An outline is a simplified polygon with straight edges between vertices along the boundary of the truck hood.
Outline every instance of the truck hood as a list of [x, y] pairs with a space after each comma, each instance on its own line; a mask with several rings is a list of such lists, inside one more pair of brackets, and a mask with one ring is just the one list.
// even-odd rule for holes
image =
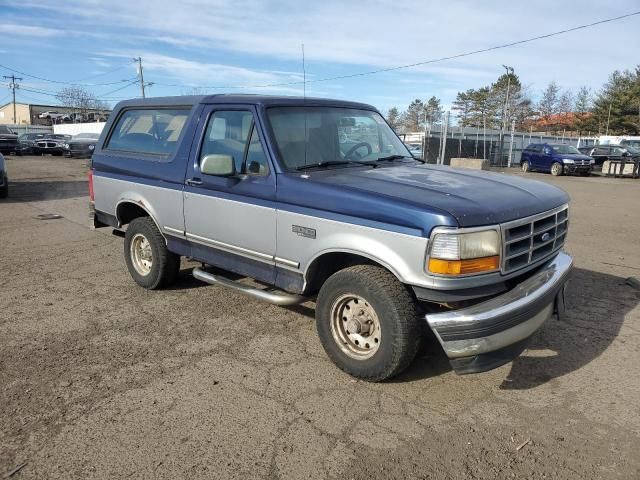
[[[396, 204], [398, 211], [408, 207], [441, 216], [445, 212], [454, 218], [456, 223], [463, 227], [480, 226], [505, 222], [525, 217], [549, 210], [567, 203], [570, 199], [563, 190], [542, 182], [524, 179], [519, 176], [421, 164], [413, 164], [374, 168], [339, 168], [323, 171], [309, 171], [307, 181], [318, 184], [336, 187], [336, 192], [343, 191], [351, 194], [336, 194], [344, 197], [342, 205], [345, 210], [357, 209], [357, 204], [375, 198], [375, 203]], [[384, 208], [387, 217], [394, 208]], [[313, 202], [313, 193], [308, 199]]]

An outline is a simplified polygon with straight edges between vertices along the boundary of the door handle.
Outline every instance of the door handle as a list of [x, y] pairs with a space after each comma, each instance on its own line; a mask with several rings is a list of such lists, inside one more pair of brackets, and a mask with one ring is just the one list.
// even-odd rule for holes
[[192, 178], [186, 180], [186, 184], [190, 186], [199, 186], [203, 184], [202, 180], [201, 180], [198, 178]]

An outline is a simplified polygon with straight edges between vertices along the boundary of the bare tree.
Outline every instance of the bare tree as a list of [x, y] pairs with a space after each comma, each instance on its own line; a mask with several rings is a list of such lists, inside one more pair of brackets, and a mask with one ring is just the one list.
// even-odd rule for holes
[[81, 114], [86, 120], [88, 112], [94, 110], [106, 110], [109, 108], [106, 103], [97, 99], [94, 94], [83, 88], [74, 86], [69, 87], [65, 87], [56, 94], [56, 98], [60, 103], [61, 105], [72, 109], [75, 114]]
[[547, 119], [553, 115], [558, 112], [559, 92], [559, 88], [555, 81], [552, 81], [548, 86], [543, 92], [542, 97], [538, 104], [538, 108], [540, 116]]
[[558, 113], [569, 113], [574, 111], [575, 107], [574, 96], [572, 92], [567, 90], [561, 94], [558, 100]]

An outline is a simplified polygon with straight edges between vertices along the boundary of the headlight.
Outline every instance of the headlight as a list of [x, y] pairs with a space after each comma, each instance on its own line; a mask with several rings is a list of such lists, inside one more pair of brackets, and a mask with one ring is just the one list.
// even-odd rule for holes
[[69, 147], [70, 146], [66, 143], [62, 144], [62, 146], [64, 149], [68, 149]]
[[593, 159], [591, 159], [590, 162], [591, 165], [595, 164], [595, 160]]
[[95, 149], [95, 145], [89, 145], [88, 148], [89, 150], [93, 150]]
[[566, 164], [573, 164], [575, 163], [574, 160], [570, 159], [562, 159], [562, 162]]
[[459, 275], [483, 273], [499, 270], [501, 242], [497, 230], [488, 230], [470, 233], [437, 233], [432, 240], [427, 268], [429, 272], [444, 275]]

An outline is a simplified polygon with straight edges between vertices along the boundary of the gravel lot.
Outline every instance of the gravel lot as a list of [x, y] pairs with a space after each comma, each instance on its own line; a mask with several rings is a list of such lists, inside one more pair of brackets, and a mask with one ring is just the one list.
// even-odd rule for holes
[[[640, 181], [527, 174], [531, 178], [556, 184], [572, 195], [569, 249], [577, 264], [568, 291], [568, 319], [548, 322], [525, 353], [513, 363], [487, 373], [461, 377], [454, 375], [436, 344], [428, 343], [407, 373], [387, 384], [369, 384], [356, 381], [336, 369], [325, 356], [315, 335], [312, 303], [289, 309], [256, 302], [231, 291], [199, 283], [190, 277], [191, 263], [183, 262], [181, 281], [170, 290], [150, 292], [137, 287], [127, 273], [122, 256], [122, 240], [106, 230], [88, 230], [86, 161], [53, 157], [8, 157], [11, 196], [0, 203], [0, 477], [25, 478], [356, 478], [640, 478], [640, 292], [624, 284], [625, 277], [640, 277]], [[61, 214], [62, 219], [42, 220], [37, 216], [48, 213]]]

